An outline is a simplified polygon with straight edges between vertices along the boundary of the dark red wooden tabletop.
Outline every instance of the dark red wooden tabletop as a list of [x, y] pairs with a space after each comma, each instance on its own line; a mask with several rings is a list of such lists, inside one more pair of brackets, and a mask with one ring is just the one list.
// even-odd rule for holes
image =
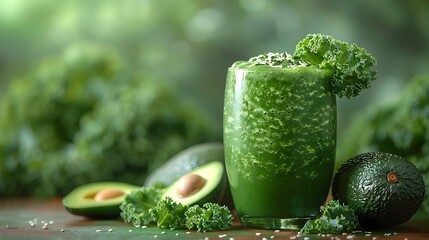
[[78, 216], [71, 215], [62, 206], [61, 199], [43, 200], [38, 200], [22, 198], [8, 198], [4, 199], [0, 199], [0, 239], [121, 239], [204, 239], [288, 239], [304, 240], [317, 239], [367, 239], [372, 240], [391, 239], [412, 240], [429, 239], [429, 218], [413, 219], [404, 224], [392, 229], [378, 230], [373, 232], [365, 231], [357, 231], [349, 234], [331, 235], [298, 235], [297, 231], [249, 229], [242, 227], [237, 220], [232, 229], [228, 231], [221, 231], [206, 233], [199, 233], [194, 231], [161, 229], [155, 226], [148, 226], [144, 228], [137, 228], [129, 224], [124, 223], [120, 220], [93, 220]]

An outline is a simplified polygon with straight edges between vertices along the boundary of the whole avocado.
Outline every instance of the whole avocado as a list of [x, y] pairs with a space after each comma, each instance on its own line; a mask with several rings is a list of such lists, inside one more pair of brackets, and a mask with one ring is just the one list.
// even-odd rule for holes
[[372, 152], [358, 155], [345, 162], [338, 170], [333, 180], [332, 191], [333, 197], [341, 202], [346, 204], [352, 208], [358, 217], [360, 224], [364, 227], [371, 228], [396, 226], [409, 220], [417, 211], [421, 205], [425, 194], [425, 186], [422, 175], [412, 163], [401, 157], [392, 154], [381, 152]]

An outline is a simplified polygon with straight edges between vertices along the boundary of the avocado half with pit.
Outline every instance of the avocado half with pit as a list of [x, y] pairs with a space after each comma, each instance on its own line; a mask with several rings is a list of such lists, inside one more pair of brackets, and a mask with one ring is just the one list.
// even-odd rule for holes
[[120, 216], [120, 205], [124, 200], [127, 193], [140, 187], [138, 186], [120, 182], [98, 182], [96, 183], [92, 183], [80, 186], [76, 188], [63, 198], [63, 205], [67, 211], [73, 214], [93, 218], [115, 218]]
[[217, 161], [224, 163], [224, 148], [222, 143], [212, 142], [214, 143], [204, 143], [195, 145], [185, 149], [172, 157], [166, 162], [161, 166], [149, 174], [145, 181], [144, 185], [149, 187], [159, 185], [164, 187], [169, 186], [179, 179], [185, 175], [210, 162]]
[[222, 203], [222, 199], [229, 189], [225, 176], [225, 168], [222, 162], [214, 161], [204, 165], [197, 169], [185, 175], [176, 181], [167, 188], [166, 189], [162, 197], [170, 197], [175, 201], [187, 205], [192, 205], [196, 204], [201, 205], [207, 202], [213, 202]]

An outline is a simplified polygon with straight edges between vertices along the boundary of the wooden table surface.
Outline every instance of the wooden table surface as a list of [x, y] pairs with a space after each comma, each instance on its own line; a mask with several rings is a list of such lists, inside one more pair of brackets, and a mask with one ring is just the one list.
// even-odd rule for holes
[[380, 230], [372, 232], [359, 231], [345, 235], [305, 235], [299, 236], [296, 231], [287, 231], [251, 229], [243, 228], [237, 221], [231, 230], [207, 233], [199, 233], [194, 231], [161, 229], [154, 226], [149, 226], [146, 228], [136, 228], [129, 224], [124, 223], [120, 220], [93, 220], [82, 217], [69, 214], [63, 207], [60, 199], [46, 200], [39, 200], [19, 198], [17, 199], [5, 198], [7, 199], [0, 199], [0, 239], [113, 239], [189, 239], [262, 239], [294, 239], [299, 240], [322, 239], [366, 239], [371, 240], [392, 239], [410, 240], [429, 239], [429, 218], [425, 219], [414, 219], [402, 225], [392, 229]]

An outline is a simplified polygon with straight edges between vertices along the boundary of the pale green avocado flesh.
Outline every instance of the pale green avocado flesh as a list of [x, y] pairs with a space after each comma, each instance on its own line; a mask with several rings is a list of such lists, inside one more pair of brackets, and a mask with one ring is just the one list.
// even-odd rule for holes
[[[97, 182], [80, 186], [71, 191], [68, 195], [63, 198], [63, 205], [67, 211], [73, 214], [94, 218], [114, 218], [119, 217], [120, 211], [119, 206], [124, 200], [127, 193], [140, 187], [138, 186], [120, 182]], [[105, 199], [99, 199], [100, 195], [96, 195], [103, 191], [105, 192], [112, 192], [116, 193]]]
[[177, 194], [177, 189], [181, 182], [184, 178], [183, 177], [179, 179], [169, 186], [164, 193], [162, 197], [171, 197], [175, 201], [181, 203], [185, 205], [204, 204], [205, 202], [212, 201], [220, 194], [225, 187], [223, 185], [223, 178], [225, 171], [223, 163], [218, 161], [214, 161], [204, 165], [188, 174], [196, 174], [203, 178], [205, 181], [204, 185], [196, 192], [186, 197], [182, 197]]

